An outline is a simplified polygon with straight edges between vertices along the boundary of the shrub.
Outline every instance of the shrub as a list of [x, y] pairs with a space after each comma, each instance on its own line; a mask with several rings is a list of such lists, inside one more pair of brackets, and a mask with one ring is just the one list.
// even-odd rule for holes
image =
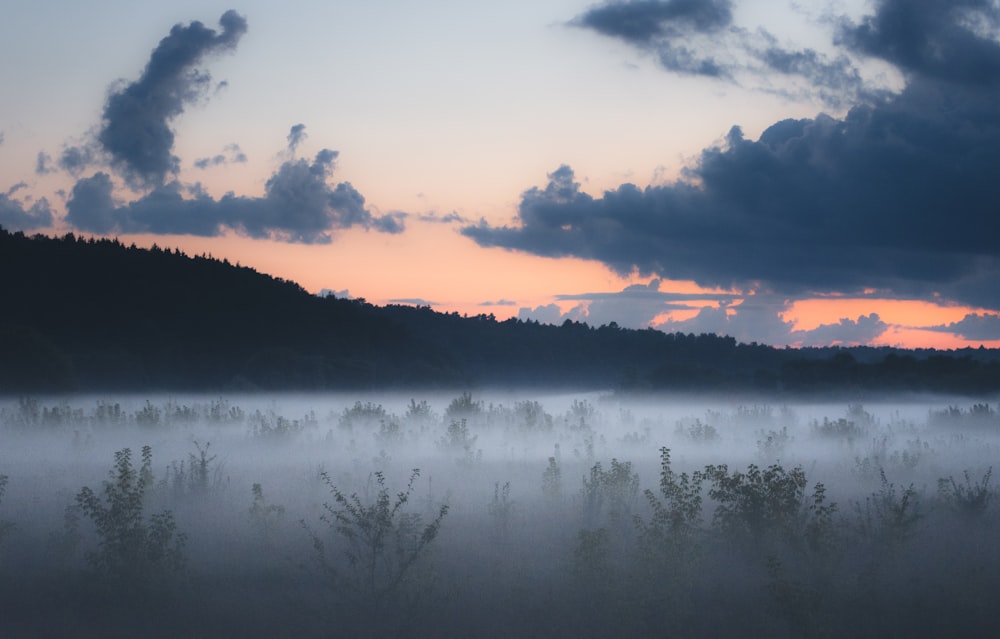
[[321, 477], [333, 496], [333, 503], [325, 503], [321, 518], [339, 542], [347, 562], [346, 570], [331, 562], [327, 552], [327, 541], [310, 530], [319, 565], [339, 593], [377, 617], [391, 603], [404, 587], [410, 570], [437, 536], [443, 520], [449, 509], [447, 505], [441, 505], [433, 519], [424, 526], [420, 514], [404, 513], [403, 509], [410, 499], [420, 469], [413, 469], [406, 489], [391, 497], [383, 472], [374, 472], [376, 494], [373, 502], [365, 503], [357, 493], [346, 495], [333, 482], [328, 473], [323, 472]]
[[[2, 544], [6, 537], [14, 527], [14, 523], [3, 520], [0, 520], [0, 544]], [[8, 482], [8, 476], [0, 474], [0, 504], [2, 504]]]
[[837, 505], [825, 503], [825, 486], [821, 483], [816, 483], [810, 501], [806, 496], [807, 478], [800, 465], [788, 470], [775, 463], [763, 470], [751, 463], [745, 472], [734, 471], [730, 473], [726, 465], [706, 466], [704, 473], [712, 485], [708, 494], [718, 504], [712, 520], [725, 535], [738, 542], [748, 542], [758, 547], [770, 539], [777, 539], [794, 546], [804, 538], [813, 550], [819, 550], [827, 540], [832, 527], [832, 517]]
[[968, 469], [964, 471], [964, 483], [959, 483], [951, 476], [938, 480], [938, 491], [939, 497], [946, 506], [966, 519], [979, 519], [985, 514], [995, 495], [994, 491], [989, 487], [992, 471], [991, 466], [979, 481], [972, 482]]
[[253, 483], [252, 488], [252, 503], [248, 513], [251, 524], [265, 542], [270, 542], [276, 531], [280, 526], [283, 520], [285, 510], [283, 506], [270, 503], [265, 499], [261, 483]]
[[634, 504], [639, 491], [639, 476], [633, 471], [631, 462], [620, 462], [616, 459], [611, 459], [609, 470], [604, 470], [600, 462], [593, 464], [589, 476], [583, 476], [582, 496], [584, 503], [584, 519], [592, 527], [600, 522], [605, 511], [613, 524], [621, 524], [630, 520]]
[[98, 537], [98, 550], [87, 553], [87, 560], [91, 567], [121, 587], [147, 584], [183, 569], [186, 535], [178, 531], [171, 512], [167, 511], [152, 515], [147, 519], [144, 514], [146, 490], [152, 485], [152, 451], [148, 445], [142, 448], [142, 464], [137, 470], [132, 462], [130, 449], [125, 448], [115, 453], [115, 464], [109, 474], [111, 478], [104, 483], [103, 499], [88, 487], [83, 487], [76, 496], [76, 503], [82, 514], [94, 523]]
[[891, 550], [906, 542], [914, 533], [919, 522], [923, 517], [919, 503], [919, 496], [912, 483], [901, 492], [897, 492], [895, 484], [889, 482], [884, 471], [879, 470], [881, 485], [879, 490], [866, 497], [864, 502], [855, 502], [855, 508], [858, 518], [858, 531], [864, 539]]

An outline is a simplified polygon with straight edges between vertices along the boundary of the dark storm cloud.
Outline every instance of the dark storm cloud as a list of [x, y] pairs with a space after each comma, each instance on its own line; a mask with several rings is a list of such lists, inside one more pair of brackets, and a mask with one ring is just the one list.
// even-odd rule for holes
[[985, 341], [1000, 340], [1000, 315], [988, 313], [974, 313], [967, 315], [960, 321], [938, 326], [926, 328], [928, 330], [956, 334], [966, 340], [974, 341], [979, 340]]
[[[683, 182], [641, 189], [626, 183], [595, 198], [581, 191], [572, 170], [564, 165], [551, 174], [545, 188], [532, 188], [522, 193], [516, 226], [495, 227], [482, 222], [461, 231], [478, 243], [553, 257], [571, 256], [601, 261], [620, 274], [638, 273], [694, 281], [702, 285], [774, 291], [787, 297], [829, 290], [858, 293], [871, 286], [911, 298], [937, 292], [950, 300], [1000, 309], [1000, 242], [1000, 219], [995, 202], [1000, 201], [1000, 88], [990, 70], [1000, 58], [1000, 44], [974, 25], [997, 24], [1000, 8], [964, 2], [965, 13], [943, 9], [946, 3], [882, 2], [861, 27], [842, 27], [858, 48], [883, 53], [888, 61], [906, 60], [907, 86], [898, 94], [852, 108], [842, 120], [826, 116], [776, 122], [755, 141], [745, 139], [738, 126], [731, 130], [722, 146], [705, 149]], [[911, 31], [881, 25], [918, 23], [930, 42], [943, 42], [934, 61], [909, 53]], [[944, 69], [954, 66], [956, 80], [952, 81]], [[984, 17], [970, 22], [973, 7]]]
[[404, 213], [375, 216], [365, 207], [364, 197], [346, 181], [332, 187], [328, 184], [338, 152], [323, 148], [312, 162], [302, 159], [286, 161], [267, 181], [264, 196], [256, 198], [227, 194], [217, 201], [197, 188], [184, 187], [177, 180], [159, 186], [137, 200], [119, 206], [112, 197], [114, 186], [110, 176], [103, 172], [78, 181], [67, 203], [67, 221], [78, 229], [99, 233], [121, 232], [126, 233], [188, 234], [214, 237], [228, 228], [254, 238], [269, 238], [302, 243], [324, 243], [332, 240], [330, 231], [358, 226], [388, 233], [402, 232]]
[[17, 191], [27, 187], [26, 183], [20, 182], [13, 186], [4, 193], [0, 193], [0, 227], [14, 231], [28, 231], [51, 226], [53, 219], [53, 215], [46, 199], [42, 198], [28, 204], [14, 198]]
[[183, 112], [185, 107], [203, 94], [211, 84], [210, 75], [195, 68], [207, 54], [219, 51], [232, 50], [247, 29], [247, 21], [231, 9], [220, 17], [221, 33], [196, 21], [186, 26], [176, 24], [154, 50], [139, 79], [111, 92], [104, 107], [102, 124], [97, 136], [101, 148], [109, 154], [113, 163], [134, 185], [161, 186], [168, 175], [176, 174], [180, 161], [173, 155], [174, 135], [170, 122]]
[[249, 160], [246, 155], [241, 149], [238, 144], [233, 143], [228, 145], [224, 148], [224, 152], [208, 158], [201, 158], [194, 160], [193, 165], [199, 169], [205, 169], [215, 166], [222, 166], [234, 163], [245, 163]]

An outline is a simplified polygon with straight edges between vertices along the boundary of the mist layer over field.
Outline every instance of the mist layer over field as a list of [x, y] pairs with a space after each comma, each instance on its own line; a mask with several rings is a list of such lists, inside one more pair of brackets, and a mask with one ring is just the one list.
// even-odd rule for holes
[[594, 636], [936, 636], [987, 632], [1000, 622], [993, 596], [1000, 584], [999, 524], [991, 473], [1000, 445], [1000, 421], [994, 405], [935, 398], [897, 403], [784, 405], [707, 399], [647, 398], [593, 394], [529, 396], [464, 393], [451, 395], [159, 397], [89, 397], [21, 399], [0, 405], [0, 632], [1, 636], [386, 636], [427, 637]]

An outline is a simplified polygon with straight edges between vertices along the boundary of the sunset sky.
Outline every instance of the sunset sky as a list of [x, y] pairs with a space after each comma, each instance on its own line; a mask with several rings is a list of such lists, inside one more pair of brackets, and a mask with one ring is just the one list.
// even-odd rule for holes
[[0, 225], [9, 230], [108, 237], [213, 255], [297, 282], [307, 289], [387, 303], [427, 304], [440, 311], [527, 318], [734, 335], [739, 341], [786, 345], [864, 344], [948, 348], [1000, 344], [1000, 5], [990, 0], [781, 1], [659, 0], [616, 2], [513, 0], [495, 4], [448, 0], [193, 2], [9, 0], [0, 27]]

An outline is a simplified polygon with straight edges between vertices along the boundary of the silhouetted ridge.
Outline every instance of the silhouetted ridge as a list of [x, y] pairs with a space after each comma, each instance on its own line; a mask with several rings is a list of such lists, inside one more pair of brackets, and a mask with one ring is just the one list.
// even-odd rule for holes
[[884, 348], [777, 349], [759, 344], [742, 344], [730, 337], [625, 329], [613, 324], [595, 327], [567, 320], [560, 327], [515, 319], [497, 321], [491, 314], [468, 317], [409, 306], [376, 307], [364, 301], [312, 296], [297, 284], [207, 256], [189, 256], [176, 250], [127, 246], [116, 240], [29, 236], [0, 229], [0, 295], [4, 302], [0, 325], [0, 392], [169, 390], [280, 389], [308, 390], [486, 385], [700, 391], [707, 390], [821, 393], [888, 390], [990, 393], [1000, 390], [1000, 354], [994, 350], [912, 351]]

